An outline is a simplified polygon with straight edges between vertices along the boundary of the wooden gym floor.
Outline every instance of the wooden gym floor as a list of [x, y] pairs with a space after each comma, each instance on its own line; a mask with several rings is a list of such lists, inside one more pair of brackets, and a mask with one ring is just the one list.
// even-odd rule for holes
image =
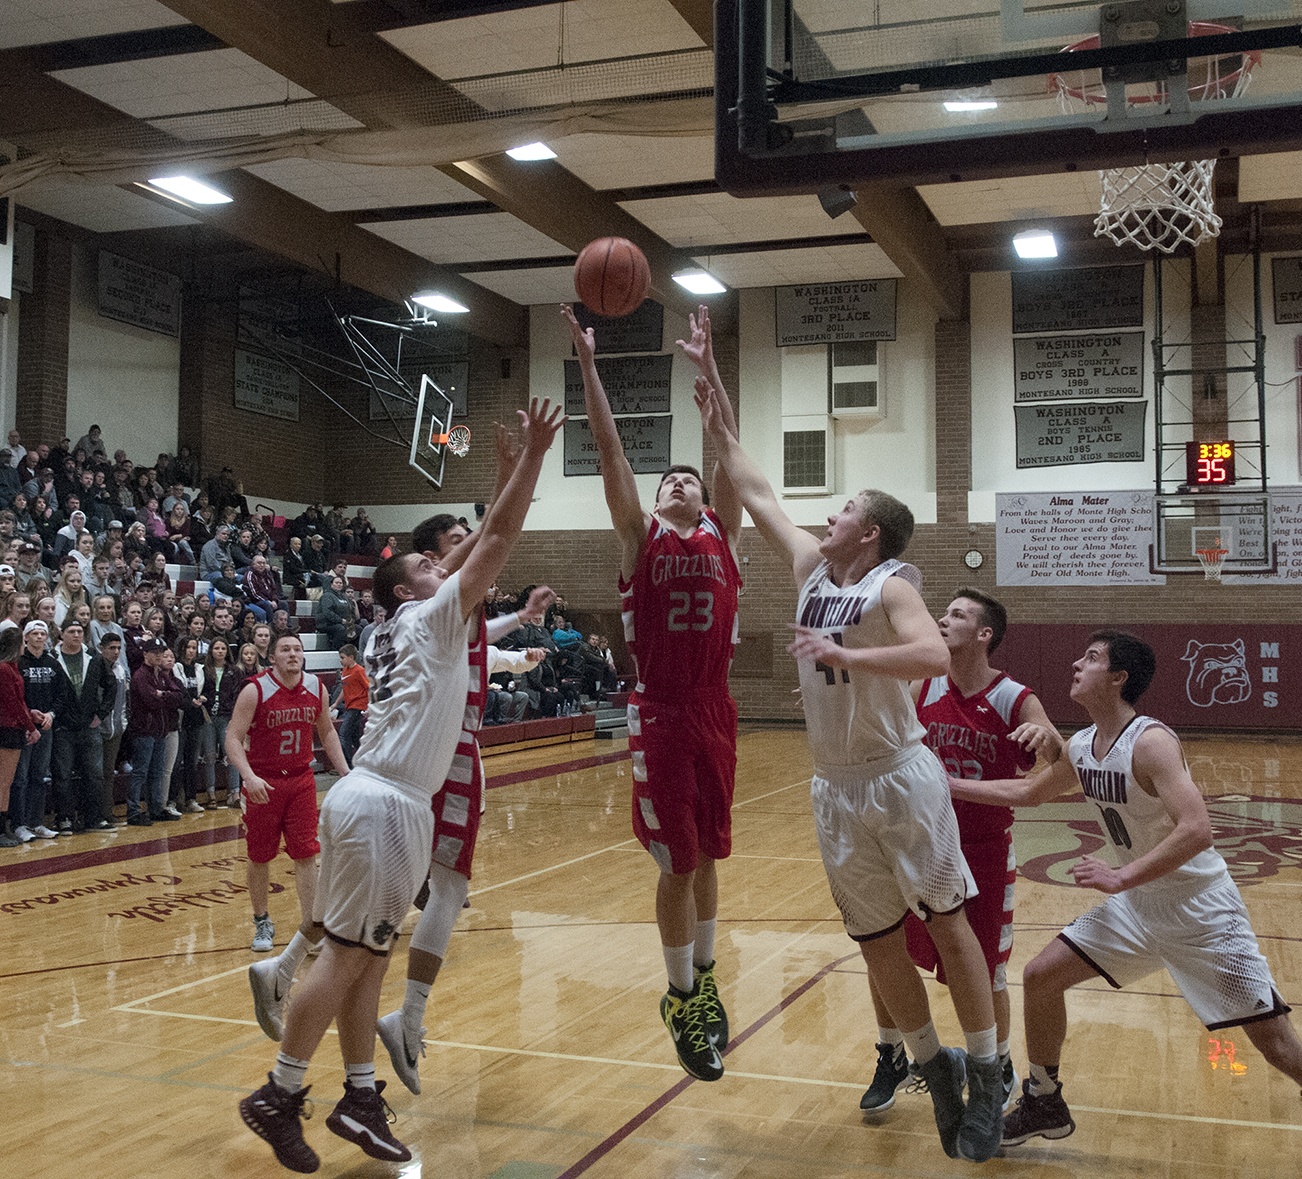
[[[718, 972], [734, 1035], [724, 1080], [710, 1086], [680, 1072], [656, 1010], [664, 979], [651, 908], [655, 868], [629, 835], [629, 766], [621, 744], [530, 751], [489, 759], [490, 791], [470, 899], [430, 1002], [423, 1096], [413, 1097], [394, 1080], [382, 1047], [377, 1066], [415, 1159], [401, 1169], [376, 1162], [328, 1132], [323, 1119], [339, 1093], [343, 1075], [333, 1033], [308, 1074], [321, 1103], [305, 1130], [326, 1175], [527, 1178], [652, 1176], [709, 1177], [942, 1176], [972, 1171], [940, 1152], [927, 1096], [901, 1094], [894, 1110], [867, 1124], [857, 1106], [873, 1070], [875, 1029], [861, 958], [841, 930], [814, 844], [807, 794], [809, 763], [801, 731], [751, 729], [740, 740], [733, 857], [721, 870]], [[63, 838], [0, 853], [0, 1011], [5, 1175], [104, 1179], [285, 1174], [239, 1120], [236, 1101], [263, 1081], [276, 1053], [254, 1023], [246, 977], [251, 933], [236, 815], [225, 809], [169, 826]], [[1266, 1066], [1240, 1032], [1209, 1037], [1162, 973], [1122, 995], [1100, 981], [1073, 992], [1063, 1074], [1079, 1130], [1067, 1140], [1017, 1148], [982, 1172], [1010, 1176], [1302, 1176], [1302, 1103], [1296, 1086]], [[1192, 739], [1186, 749], [1285, 999], [1302, 1003], [1302, 743], [1264, 739]], [[1012, 967], [1014, 1059], [1024, 1073], [1020, 968], [1066, 921], [1098, 899], [1069, 885], [1069, 863], [1102, 842], [1079, 801], [1025, 812], [1015, 833], [1022, 866]], [[283, 945], [297, 921], [289, 861], [274, 864], [271, 909]], [[961, 1043], [944, 990], [929, 983], [942, 1040]], [[384, 1011], [401, 1001], [405, 939], [387, 978]]]

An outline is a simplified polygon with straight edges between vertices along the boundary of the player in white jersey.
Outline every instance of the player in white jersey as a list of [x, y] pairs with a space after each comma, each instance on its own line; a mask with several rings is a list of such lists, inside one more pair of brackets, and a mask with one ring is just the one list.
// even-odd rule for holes
[[1025, 968], [1024, 1007], [1030, 1074], [1017, 1109], [1006, 1119], [1004, 1145], [1015, 1145], [1035, 1136], [1058, 1140], [1076, 1128], [1061, 1091], [1058, 1068], [1067, 1028], [1065, 992], [1075, 984], [1099, 977], [1118, 989], [1165, 967], [1200, 1020], [1211, 1030], [1239, 1026], [1271, 1064], [1302, 1085], [1302, 1046], [1255, 939], [1244, 904], [1220, 854], [1212, 846], [1212, 827], [1202, 795], [1190, 776], [1178, 738], [1165, 724], [1137, 714], [1135, 706], [1151, 681], [1157, 662], [1150, 646], [1119, 630], [1092, 634], [1085, 654], [1075, 664], [1070, 697], [1085, 709], [1093, 723], [1072, 737], [1062, 758], [1061, 743], [1044, 733], [1039, 749], [1054, 764], [1032, 778], [981, 782], [950, 780], [954, 798], [1004, 806], [1035, 805], [1080, 787], [1096, 808], [1119, 866], [1087, 854], [1073, 868], [1075, 883], [1110, 895], [1103, 903], [1075, 920]]
[[320, 811], [322, 858], [313, 916], [327, 938], [317, 964], [300, 984], [285, 1021], [282, 1046], [268, 1083], [239, 1103], [244, 1122], [271, 1145], [281, 1165], [307, 1174], [318, 1169], [319, 1159], [303, 1139], [301, 1121], [307, 1090], [302, 1083], [313, 1053], [336, 1018], [346, 1077], [344, 1095], [327, 1119], [327, 1127], [377, 1158], [393, 1162], [409, 1161], [412, 1153], [388, 1130], [386, 1105], [374, 1075], [375, 1028], [380, 992], [393, 940], [428, 869], [433, 826], [432, 798], [445, 782], [461, 732], [468, 685], [467, 646], [485, 594], [499, 574], [522, 527], [546, 452], [565, 417], [545, 401], [521, 413], [523, 444], [518, 454], [498, 453], [514, 468], [472, 554], [452, 576], [420, 552], [390, 558], [375, 569], [375, 598], [388, 615], [367, 647], [371, 696], [367, 729], [350, 772], [330, 790]]
[[[905, 505], [880, 491], [861, 492], [833, 517], [822, 540], [795, 526], [782, 510], [767, 480], [747, 457], [720, 416], [717, 390], [698, 378], [697, 402], [724, 469], [752, 518], [772, 548], [789, 560], [800, 591], [795, 639], [789, 649], [797, 660], [815, 774], [811, 793], [820, 849], [833, 895], [849, 936], [858, 943], [872, 978], [930, 1090], [942, 1145], [948, 1155], [983, 1162], [999, 1151], [1003, 1102], [991, 985], [980, 946], [963, 913], [964, 901], [976, 891], [964, 859], [943, 768], [924, 744], [908, 682], [946, 673], [950, 658], [937, 626], [898, 558], [912, 534], [913, 518]], [[903, 925], [910, 910], [927, 923], [946, 970], [954, 1005], [967, 1040], [967, 1053], [940, 1045], [921, 978], [909, 957]], [[962, 1095], [965, 1072], [970, 1090], [966, 1107]]]

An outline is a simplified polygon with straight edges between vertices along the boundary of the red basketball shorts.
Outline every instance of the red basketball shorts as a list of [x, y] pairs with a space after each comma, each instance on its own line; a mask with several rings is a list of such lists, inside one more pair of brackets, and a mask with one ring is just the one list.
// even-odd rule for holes
[[671, 704], [648, 700], [634, 693], [628, 702], [629, 744], [633, 765], [632, 821], [634, 833], [665, 873], [682, 874], [695, 870], [700, 855], [715, 859], [725, 859], [731, 852], [731, 814], [736, 766], [737, 707], [731, 697]]
[[[993, 980], [997, 967], [1008, 962], [1012, 947], [1014, 892], [1016, 866], [1010, 831], [993, 837], [971, 842], [962, 841], [961, 847], [979, 892], [965, 902], [964, 911], [979, 943]], [[911, 913], [904, 922], [909, 953], [915, 964], [923, 970], [935, 970], [939, 982], [946, 982], [945, 971], [926, 926]]]
[[266, 777], [270, 789], [267, 803], [257, 804], [250, 800], [246, 791], [241, 791], [241, 804], [246, 832], [248, 857], [254, 863], [268, 863], [278, 855], [283, 834], [285, 848], [290, 857], [296, 861], [314, 857], [321, 851], [317, 835], [318, 815], [315, 778], [310, 771], [294, 777]]
[[476, 743], [473, 759], [458, 757], [453, 762], [453, 774], [457, 774], [460, 763], [465, 763], [470, 781], [458, 781], [450, 777], [440, 792], [432, 800], [434, 823], [432, 861], [463, 875], [469, 880], [481, 816], [481, 802], [483, 794], [483, 773], [479, 749]]

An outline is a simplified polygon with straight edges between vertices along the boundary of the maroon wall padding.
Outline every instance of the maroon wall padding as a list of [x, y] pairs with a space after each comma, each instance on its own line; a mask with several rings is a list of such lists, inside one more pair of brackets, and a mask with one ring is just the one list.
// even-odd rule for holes
[[[1138, 705], [1139, 712], [1154, 716], [1176, 728], [1237, 729], [1302, 733], [1302, 624], [1200, 624], [1121, 624], [1109, 629], [1129, 631], [1154, 647], [1158, 669], [1151, 686]], [[1069, 699], [1073, 662], [1085, 652], [1090, 635], [1102, 627], [1066, 623], [1062, 624], [1012, 624], [992, 661], [1035, 690], [1054, 723], [1074, 728], [1089, 723], [1084, 711]]]

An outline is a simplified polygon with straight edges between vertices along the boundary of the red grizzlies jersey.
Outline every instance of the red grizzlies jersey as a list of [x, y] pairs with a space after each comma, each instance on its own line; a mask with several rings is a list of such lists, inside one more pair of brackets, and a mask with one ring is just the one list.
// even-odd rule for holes
[[298, 686], [291, 689], [280, 683], [270, 670], [256, 676], [252, 681], [258, 693], [253, 720], [248, 733], [248, 759], [251, 767], [258, 776], [295, 776], [308, 772], [313, 759], [313, 744], [318, 717], [325, 708], [320, 681], [311, 673], [304, 673]]
[[653, 516], [640, 559], [631, 579], [620, 582], [625, 639], [636, 660], [640, 693], [653, 700], [670, 701], [728, 695], [728, 672], [738, 634], [737, 611], [741, 577], [718, 516], [707, 507], [695, 532], [685, 539]]
[[[1022, 705], [1032, 691], [1001, 673], [984, 690], [964, 698], [944, 676], [924, 681], [917, 704], [917, 716], [926, 729], [925, 741], [953, 777], [980, 780], [1008, 779], [1034, 766], [1036, 756], [1010, 740], [1007, 735], [1019, 725]], [[1002, 834], [1010, 828], [1014, 817], [1011, 809], [953, 800], [962, 840]]]
[[[467, 699], [461, 734], [449, 771], [448, 782], [472, 786], [482, 777], [482, 767], [476, 735], [481, 728], [487, 699], [488, 686], [486, 633], [482, 613], [479, 619], [477, 638], [471, 640], [468, 646], [469, 682]], [[438, 795], [433, 802], [435, 812], [439, 810]]]

